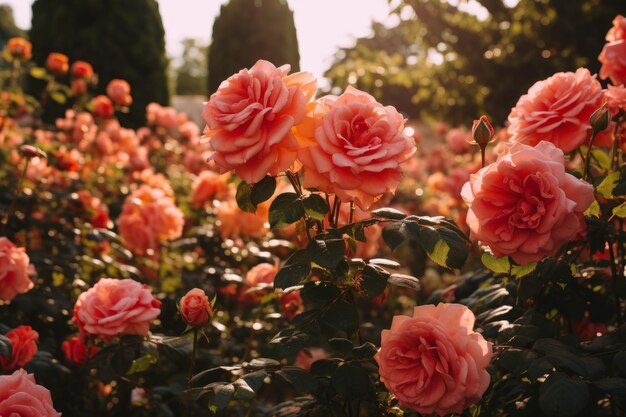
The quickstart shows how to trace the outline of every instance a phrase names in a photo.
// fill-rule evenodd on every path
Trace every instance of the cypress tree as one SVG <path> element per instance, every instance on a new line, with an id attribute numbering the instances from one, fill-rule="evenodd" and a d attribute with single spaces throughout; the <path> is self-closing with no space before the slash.
<path id="1" fill-rule="evenodd" d="M 166 104 L 170 101 L 166 74 L 167 62 L 165 51 L 164 30 L 156 0 L 36 0 L 32 7 L 33 14 L 30 35 L 33 46 L 33 58 L 38 64 L 43 65 L 48 54 L 54 51 L 68 54 L 70 61 L 81 60 L 90 62 L 99 76 L 99 93 L 104 92 L 109 81 L 115 78 L 126 79 L 131 85 L 133 100 L 130 113 L 120 118 L 125 125 L 136 127 L 144 122 L 146 105 L 153 101 Z"/>
<path id="2" fill-rule="evenodd" d="M 265 59 L 277 66 L 290 63 L 292 71 L 299 71 L 299 56 L 297 36 L 293 18 L 293 13 L 285 0 L 232 0 L 221 7 L 220 14 L 215 20 L 213 27 L 212 43 L 209 52 L 209 87 L 210 93 L 216 91 L 222 81 L 243 68 L 249 68 L 259 59 Z"/>

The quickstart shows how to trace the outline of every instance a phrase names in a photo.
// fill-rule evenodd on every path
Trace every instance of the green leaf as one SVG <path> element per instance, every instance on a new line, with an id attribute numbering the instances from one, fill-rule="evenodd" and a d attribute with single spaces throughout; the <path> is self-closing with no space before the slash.
<path id="1" fill-rule="evenodd" d="M 343 338 L 333 338 L 329 340 L 329 344 L 332 349 L 337 352 L 345 355 L 346 353 L 351 352 L 353 348 L 353 344 L 350 340 Z"/>
<path id="2" fill-rule="evenodd" d="M 268 358 L 253 358 L 249 363 L 245 363 L 243 367 L 247 370 L 256 370 L 275 369 L 280 366 L 280 362 L 274 359 Z"/>
<path id="3" fill-rule="evenodd" d="M 299 367 L 287 366 L 276 372 L 279 375 L 293 386 L 297 390 L 304 393 L 315 393 L 318 387 L 318 383 L 315 377 L 313 377 L 310 373 Z"/>
<path id="4" fill-rule="evenodd" d="M 365 292 L 368 297 L 374 298 L 381 294 L 386 288 L 390 274 L 382 268 L 370 265 L 366 265 L 361 272 L 361 287 Z"/>
<path id="5" fill-rule="evenodd" d="M 231 384 L 235 387 L 235 393 L 233 398 L 238 400 L 247 401 L 253 399 L 256 395 L 255 391 L 248 383 L 244 378 L 239 378 Z"/>
<path id="6" fill-rule="evenodd" d="M 597 200 L 594 200 L 584 213 L 585 216 L 599 218 L 600 216 L 600 208 L 599 204 Z"/>
<path id="7" fill-rule="evenodd" d="M 622 204 L 612 209 L 612 214 L 620 218 L 625 218 L 626 216 L 626 203 L 622 203 Z"/>
<path id="8" fill-rule="evenodd" d="M 528 264 L 522 265 L 514 265 L 511 270 L 511 274 L 515 277 L 517 278 L 521 278 L 531 273 L 535 270 L 537 266 L 537 262 L 533 262 Z"/>
<path id="9" fill-rule="evenodd" d="M 226 384 L 224 385 L 220 385 L 215 387 L 214 404 L 219 410 L 225 408 L 233 397 L 235 392 L 235 388 L 233 384 Z"/>
<path id="10" fill-rule="evenodd" d="M 274 279 L 274 287 L 277 288 L 284 289 L 298 285 L 304 281 L 308 277 L 311 270 L 311 263 L 306 250 L 297 250 L 288 258 L 283 266 L 277 273 Z"/>
<path id="11" fill-rule="evenodd" d="M 158 362 L 157 358 L 150 354 L 146 354 L 137 359 L 133 360 L 130 368 L 127 373 L 127 375 L 130 375 L 147 370 L 152 364 L 156 364 Z"/>
<path id="12" fill-rule="evenodd" d="M 388 280 L 388 283 L 393 285 L 412 289 L 418 291 L 421 287 L 419 279 L 415 277 L 409 275 L 403 274 L 395 273 L 391 274 Z"/>
<path id="13" fill-rule="evenodd" d="M 271 204 L 268 217 L 271 228 L 282 228 L 294 223 L 301 219 L 305 213 L 303 204 L 296 193 L 289 192 L 278 195 Z"/>
<path id="14" fill-rule="evenodd" d="M 511 268 L 511 264 L 507 256 L 496 258 L 492 253 L 484 252 L 481 257 L 482 262 L 486 268 L 496 273 L 509 273 Z"/>
<path id="15" fill-rule="evenodd" d="M 47 78 L 48 74 L 46 70 L 44 68 L 40 67 L 32 67 L 29 72 L 31 77 L 42 80 Z"/>
<path id="16" fill-rule="evenodd" d="M 11 340 L 7 337 L 3 335 L 0 335 L 0 356 L 8 358 L 12 355 L 12 344 Z"/>
<path id="17" fill-rule="evenodd" d="M 444 228 L 436 228 L 429 226 L 422 226 L 419 230 L 419 242 L 426 252 L 429 257 L 439 265 L 450 268 L 461 268 L 467 258 L 469 251 L 466 241 L 459 234 L 452 230 Z"/>
<path id="18" fill-rule="evenodd" d="M 597 381 L 594 381 L 592 384 L 602 391 L 608 393 L 617 398 L 626 399 L 626 379 L 617 377 L 605 377 Z"/>
<path id="19" fill-rule="evenodd" d="M 276 179 L 272 176 L 266 175 L 262 180 L 252 186 L 250 193 L 250 201 L 255 207 L 271 198 L 274 193 L 276 189 Z"/>
<path id="20" fill-rule="evenodd" d="M 411 234 L 406 225 L 405 222 L 399 221 L 401 222 L 392 223 L 383 228 L 382 235 L 385 242 L 390 249 L 393 250 L 402 244 L 406 240 L 410 239 Z"/>
<path id="21" fill-rule="evenodd" d="M 256 205 L 252 203 L 251 197 L 252 187 L 251 185 L 242 180 L 237 187 L 236 196 L 236 200 L 238 205 L 241 210 L 247 212 L 252 213 L 256 213 Z"/>
<path id="22" fill-rule="evenodd" d="M 620 173 L 617 171 L 609 173 L 596 188 L 596 192 L 605 198 L 610 199 L 614 198 L 613 191 L 615 188 L 620 177 Z"/>
<path id="23" fill-rule="evenodd" d="M 349 334 L 357 330 L 359 326 L 359 315 L 356 306 L 343 300 L 340 300 L 329 308 L 324 314 L 320 320 L 326 324 L 338 330 L 347 332 Z"/>
<path id="24" fill-rule="evenodd" d="M 354 359 L 361 360 L 368 360 L 372 359 L 379 349 L 371 342 L 367 342 L 359 346 L 354 347 L 352 351 Z"/>
<path id="25" fill-rule="evenodd" d="M 394 220 L 404 220 L 407 216 L 406 214 L 396 209 L 392 208 L 382 208 L 372 211 L 372 215 L 382 218 Z"/>
<path id="26" fill-rule="evenodd" d="M 342 397 L 349 400 L 365 398 L 371 394 L 373 390 L 373 388 L 368 371 L 361 367 L 350 364 L 344 364 L 337 369 L 331 379 L 332 386 Z"/>
<path id="27" fill-rule="evenodd" d="M 253 391 L 256 392 L 263 386 L 264 381 L 268 374 L 262 370 L 249 373 L 242 377 L 241 379 L 244 380 Z"/>
<path id="28" fill-rule="evenodd" d="M 59 91 L 54 91 L 50 92 L 50 98 L 54 101 L 59 104 L 65 104 L 67 100 L 67 99 L 66 95 Z"/>
<path id="29" fill-rule="evenodd" d="M 329 269 L 333 269 L 338 265 L 340 261 L 344 259 L 346 247 L 343 239 L 329 239 L 325 240 L 311 239 L 307 247 L 307 252 L 311 261 L 324 268 Z"/>
<path id="30" fill-rule="evenodd" d="M 542 411 L 548 416 L 561 417 L 573 417 L 580 413 L 585 407 L 589 400 L 589 388 L 586 383 L 569 377 L 565 374 L 560 372 L 555 372 L 547 377 L 539 389 L 539 404 Z"/>
<path id="31" fill-rule="evenodd" d="M 326 215 L 330 209 L 325 199 L 317 194 L 310 194 L 305 196 L 302 201 L 305 211 L 308 216 L 316 220 L 323 221 Z"/>

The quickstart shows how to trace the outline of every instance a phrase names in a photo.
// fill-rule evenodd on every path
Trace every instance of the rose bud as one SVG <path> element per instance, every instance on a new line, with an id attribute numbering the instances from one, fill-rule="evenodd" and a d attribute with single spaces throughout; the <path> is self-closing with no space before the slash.
<path id="1" fill-rule="evenodd" d="M 189 325 L 199 327 L 205 324 L 213 315 L 213 307 L 205 293 L 202 289 L 194 288 L 189 291 L 186 295 L 181 298 L 180 305 L 180 312 L 185 322 Z"/>
<path id="2" fill-rule="evenodd" d="M 594 135 L 608 128 L 611 118 L 609 110 L 606 105 L 603 104 L 601 107 L 594 111 L 590 117 L 590 122 Z"/>
<path id="3" fill-rule="evenodd" d="M 486 116 L 482 115 L 480 119 L 473 122 L 472 132 L 472 136 L 474 143 L 479 145 L 482 148 L 487 146 L 487 144 L 491 142 L 494 137 L 495 133 L 494 129 L 491 125 Z"/>
<path id="4" fill-rule="evenodd" d="M 75 78 L 84 79 L 88 79 L 92 77 L 94 73 L 92 66 L 88 62 L 82 61 L 77 61 L 72 64 L 71 69 L 72 76 Z"/>
<path id="5" fill-rule="evenodd" d="M 63 75 L 67 73 L 69 69 L 69 61 L 68 57 L 64 54 L 53 52 L 48 55 L 46 62 L 46 66 L 50 72 L 56 75 Z"/>
<path id="6" fill-rule="evenodd" d="M 44 151 L 37 147 L 30 145 L 24 145 L 20 147 L 20 152 L 24 157 L 29 158 L 29 159 L 34 157 L 47 158 L 47 155 Z"/>
<path id="7" fill-rule="evenodd" d="M 8 40 L 7 45 L 7 49 L 9 53 L 13 58 L 27 60 L 31 58 L 32 54 L 32 44 L 24 38 L 15 37 Z"/>

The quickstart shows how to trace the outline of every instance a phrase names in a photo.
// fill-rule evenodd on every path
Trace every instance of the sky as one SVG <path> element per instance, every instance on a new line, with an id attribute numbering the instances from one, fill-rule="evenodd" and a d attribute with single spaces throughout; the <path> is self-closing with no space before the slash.
<path id="1" fill-rule="evenodd" d="M 301 59 L 300 66 L 302 70 L 311 72 L 321 81 L 324 71 L 331 65 L 334 52 L 340 47 L 353 45 L 356 38 L 370 35 L 372 20 L 388 22 L 389 7 L 387 0 L 287 0 L 293 12 L 298 37 Z M 220 6 L 229 0 L 158 0 L 166 35 L 166 48 L 169 56 L 175 59 L 181 55 L 182 49 L 180 42 L 185 38 L 198 38 L 209 43 L 214 19 L 219 13 Z M 12 5 L 17 26 L 25 29 L 30 27 L 32 0 L 0 0 L 0 2 Z"/>

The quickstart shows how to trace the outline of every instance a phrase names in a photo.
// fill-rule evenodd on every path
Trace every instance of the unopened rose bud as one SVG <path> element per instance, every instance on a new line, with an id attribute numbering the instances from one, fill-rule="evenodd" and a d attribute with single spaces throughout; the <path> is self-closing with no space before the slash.
<path id="1" fill-rule="evenodd" d="M 606 105 L 603 105 L 591 114 L 590 118 L 590 122 L 594 135 L 598 133 L 607 129 L 609 125 L 610 121 L 610 114 L 609 110 Z"/>
<path id="2" fill-rule="evenodd" d="M 482 115 L 480 119 L 473 122 L 472 131 L 472 135 L 473 141 L 477 144 L 482 148 L 485 148 L 493 139 L 495 135 L 494 129 L 491 125 L 486 116 Z"/>
<path id="3" fill-rule="evenodd" d="M 191 326 L 198 327 L 202 326 L 208 322 L 213 316 L 213 307 L 206 294 L 202 289 L 194 288 L 181 298 L 180 305 L 180 311 L 183 318 L 186 323 Z"/>
<path id="4" fill-rule="evenodd" d="M 71 67 L 71 73 L 74 78 L 85 79 L 89 79 L 94 75 L 93 68 L 88 62 L 82 61 L 75 61 Z"/>
<path id="5" fill-rule="evenodd" d="M 30 145 L 23 145 L 20 147 L 20 151 L 21 155 L 27 158 L 35 158 L 33 157 L 47 158 L 47 154 L 44 151 L 37 147 Z"/>

